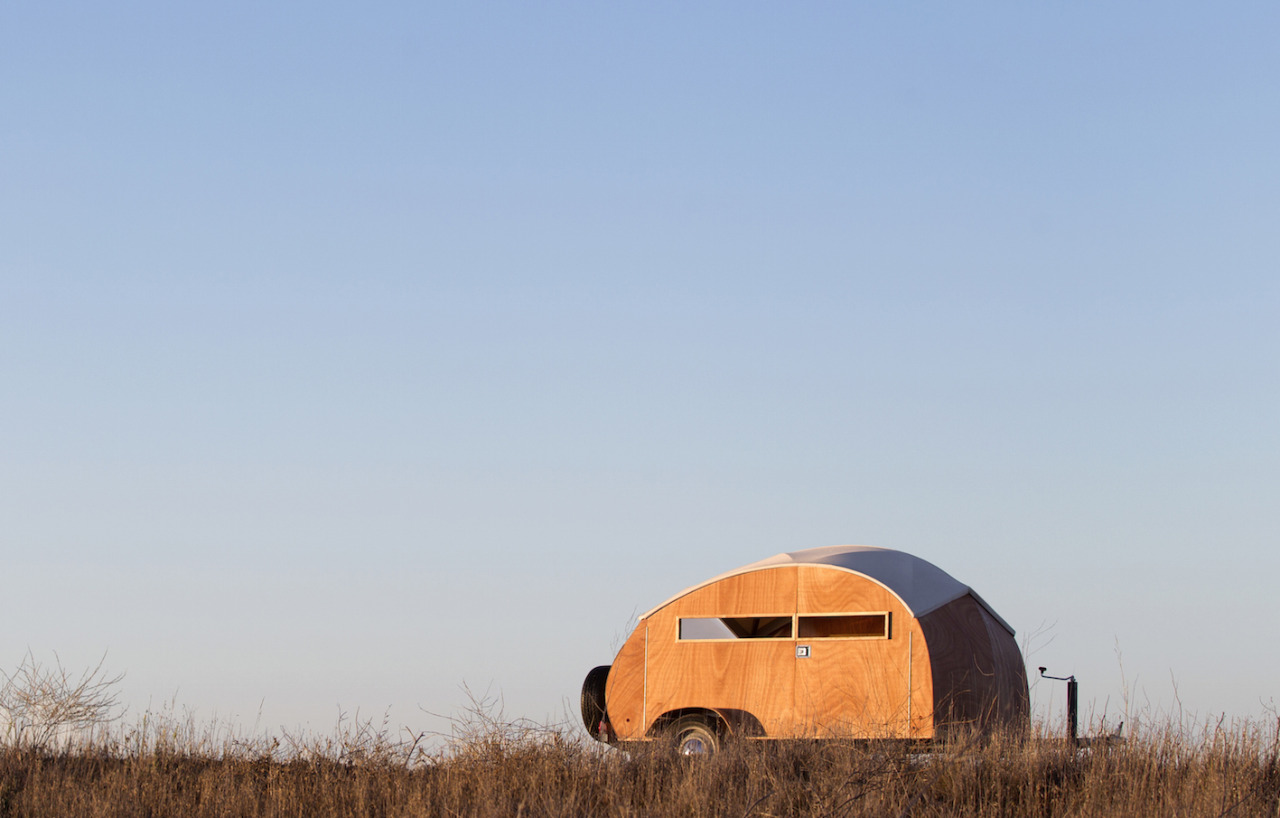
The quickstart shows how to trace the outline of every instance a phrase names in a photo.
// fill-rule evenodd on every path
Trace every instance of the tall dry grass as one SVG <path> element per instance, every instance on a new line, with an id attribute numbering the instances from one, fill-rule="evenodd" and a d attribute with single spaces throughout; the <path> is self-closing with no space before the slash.
<path id="1" fill-rule="evenodd" d="M 539 726 L 476 714 L 458 721 L 447 740 L 428 746 L 421 736 L 392 735 L 386 724 L 346 720 L 329 736 L 246 737 L 227 727 L 148 713 L 138 724 L 54 749 L 10 746 L 0 751 L 0 816 L 407 816 L 1280 816 L 1280 723 L 1244 722 L 1150 728 L 1120 744 L 1079 749 L 1052 735 L 961 739 L 928 750 L 903 744 L 738 742 L 710 759 L 681 758 L 660 744 L 623 752 L 598 745 L 576 728 Z"/>

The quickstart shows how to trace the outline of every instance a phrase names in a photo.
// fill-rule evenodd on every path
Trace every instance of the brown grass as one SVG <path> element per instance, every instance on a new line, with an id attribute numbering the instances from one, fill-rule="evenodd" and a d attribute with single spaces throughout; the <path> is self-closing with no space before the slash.
<path id="1" fill-rule="evenodd" d="M 680 758 L 661 745 L 625 753 L 599 746 L 575 729 L 546 728 L 481 718 L 461 723 L 451 738 L 427 749 L 421 736 L 391 741 L 384 726 L 349 723 L 325 739 L 288 736 L 246 740 L 224 730 L 153 718 L 132 729 L 51 750 L 0 748 L 0 816 L 457 816 L 1251 816 L 1280 814 L 1279 724 L 1251 722 L 1150 730 L 1124 743 L 1080 750 L 1047 736 L 958 741 L 927 751 L 899 744 L 740 742 L 709 759 Z"/>

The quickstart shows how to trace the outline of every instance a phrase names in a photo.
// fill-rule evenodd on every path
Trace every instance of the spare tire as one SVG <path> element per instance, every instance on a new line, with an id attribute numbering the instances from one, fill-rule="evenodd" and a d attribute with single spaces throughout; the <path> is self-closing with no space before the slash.
<path id="1" fill-rule="evenodd" d="M 582 688 L 581 699 L 581 709 L 584 725 L 588 733 L 597 740 L 608 740 L 601 737 L 600 725 L 602 721 L 607 721 L 607 714 L 605 696 L 605 687 L 611 666 L 599 666 L 592 669 L 587 675 Z"/>

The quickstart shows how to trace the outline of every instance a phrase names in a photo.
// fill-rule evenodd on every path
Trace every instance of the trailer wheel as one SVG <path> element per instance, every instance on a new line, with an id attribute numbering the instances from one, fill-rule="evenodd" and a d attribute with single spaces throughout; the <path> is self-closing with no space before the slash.
<path id="1" fill-rule="evenodd" d="M 594 739 L 603 740 L 600 727 L 602 722 L 607 722 L 607 716 L 605 696 L 605 687 L 611 666 L 599 666 L 592 669 L 587 675 L 582 688 L 581 699 L 581 713 L 587 731 Z"/>
<path id="2" fill-rule="evenodd" d="M 682 755 L 712 755 L 720 750 L 721 740 L 717 726 L 705 717 L 698 715 L 687 715 L 678 719 L 671 725 L 670 732 L 675 738 L 677 752 Z"/>

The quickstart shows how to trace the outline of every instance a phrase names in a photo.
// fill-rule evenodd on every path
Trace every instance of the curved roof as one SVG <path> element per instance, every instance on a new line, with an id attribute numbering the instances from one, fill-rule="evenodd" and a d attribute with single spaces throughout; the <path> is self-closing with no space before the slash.
<path id="1" fill-rule="evenodd" d="M 642 615 L 643 619 L 675 600 L 695 590 L 728 577 L 757 570 L 789 565 L 819 565 L 845 570 L 868 578 L 895 594 L 915 617 L 919 618 L 968 593 L 1013 635 L 1014 629 L 1002 618 L 971 588 L 924 559 L 897 550 L 868 546 L 845 545 L 814 548 L 780 554 L 724 573 L 684 590 Z"/>

